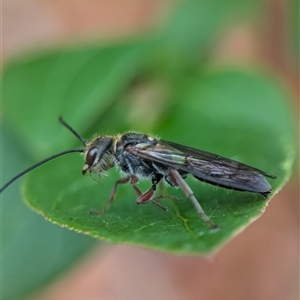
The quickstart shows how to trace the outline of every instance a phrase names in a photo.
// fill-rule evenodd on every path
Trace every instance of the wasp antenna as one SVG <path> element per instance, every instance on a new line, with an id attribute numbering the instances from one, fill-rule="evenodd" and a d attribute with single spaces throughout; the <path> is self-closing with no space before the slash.
<path id="1" fill-rule="evenodd" d="M 21 177 L 32 170 L 49 161 L 66 154 L 77 152 L 83 152 L 86 150 L 83 148 L 79 148 L 75 149 L 72 149 L 61 152 L 53 155 L 47 158 L 46 158 L 39 162 L 26 169 L 20 173 L 18 174 L 5 184 L 0 190 L 0 194 L 9 186 L 15 181 L 19 178 Z"/>
<path id="2" fill-rule="evenodd" d="M 67 123 L 64 121 L 62 117 L 59 117 L 59 119 L 60 123 L 72 132 L 85 146 L 87 145 L 87 141 L 77 132 Z"/>

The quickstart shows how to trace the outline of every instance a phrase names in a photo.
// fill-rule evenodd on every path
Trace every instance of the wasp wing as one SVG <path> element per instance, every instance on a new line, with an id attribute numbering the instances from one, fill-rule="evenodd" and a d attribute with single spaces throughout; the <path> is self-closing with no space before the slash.
<path id="1" fill-rule="evenodd" d="M 263 194 L 265 197 L 271 191 L 271 187 L 265 177 L 276 178 L 276 177 L 263 171 L 233 160 L 208 152 L 185 146 L 172 142 L 160 140 L 156 145 L 137 144 L 130 150 L 133 154 L 141 157 L 170 167 L 183 172 L 192 174 L 197 179 L 208 183 L 226 188 L 244 191 L 254 192 Z"/>

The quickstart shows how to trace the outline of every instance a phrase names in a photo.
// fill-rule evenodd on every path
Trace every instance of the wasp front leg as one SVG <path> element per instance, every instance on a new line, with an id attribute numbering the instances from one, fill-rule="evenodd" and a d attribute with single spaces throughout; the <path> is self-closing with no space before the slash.
<path id="1" fill-rule="evenodd" d="M 115 183 L 111 192 L 109 200 L 105 206 L 99 211 L 90 210 L 89 213 L 94 214 L 101 215 L 108 210 L 111 204 L 115 198 L 116 193 L 118 185 L 121 184 L 125 184 L 129 182 L 129 180 L 134 189 L 140 197 L 141 193 L 142 194 L 139 190 L 135 185 L 135 183 L 139 182 L 137 177 L 133 175 L 134 176 L 129 176 L 118 179 Z"/>

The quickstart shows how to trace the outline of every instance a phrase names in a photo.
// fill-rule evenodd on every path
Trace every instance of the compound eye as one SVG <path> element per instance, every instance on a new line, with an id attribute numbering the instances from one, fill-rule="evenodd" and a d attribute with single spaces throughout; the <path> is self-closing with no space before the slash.
<path id="1" fill-rule="evenodd" d="M 88 166 L 92 166 L 93 165 L 97 155 L 99 151 L 97 147 L 93 147 L 87 152 L 86 157 L 86 163 Z"/>

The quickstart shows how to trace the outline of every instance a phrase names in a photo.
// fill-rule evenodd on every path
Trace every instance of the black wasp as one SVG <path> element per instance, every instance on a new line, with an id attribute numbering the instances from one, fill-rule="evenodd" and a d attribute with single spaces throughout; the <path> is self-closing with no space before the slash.
<path id="1" fill-rule="evenodd" d="M 100 136 L 89 142 L 83 138 L 70 126 L 60 117 L 60 122 L 74 134 L 84 144 L 83 148 L 72 149 L 64 151 L 49 157 L 28 168 L 13 178 L 1 188 L 0 194 L 12 183 L 19 178 L 33 169 L 53 159 L 66 154 L 76 152 L 84 153 L 85 161 L 82 171 L 83 175 L 88 171 L 100 174 L 115 166 L 122 170 L 126 176 L 117 180 L 114 186 L 108 203 L 105 208 L 100 211 L 99 214 L 103 213 L 114 199 L 118 185 L 129 182 L 138 196 L 137 203 L 142 204 L 151 202 L 165 208 L 158 203 L 158 199 L 171 196 L 155 196 L 154 194 L 158 183 L 163 180 L 172 187 L 180 187 L 186 196 L 190 198 L 198 213 L 209 227 L 215 228 L 216 226 L 205 213 L 198 202 L 190 188 L 184 180 L 188 174 L 192 174 L 196 179 L 225 188 L 262 194 L 266 198 L 271 191 L 271 187 L 265 177 L 276 178 L 276 177 L 263 171 L 224 157 L 204 151 L 167 141 L 161 140 L 145 134 L 133 132 L 129 132 L 122 135 L 112 136 Z M 152 184 L 148 191 L 142 193 L 136 184 L 140 178 L 147 178 L 151 180 Z"/>

